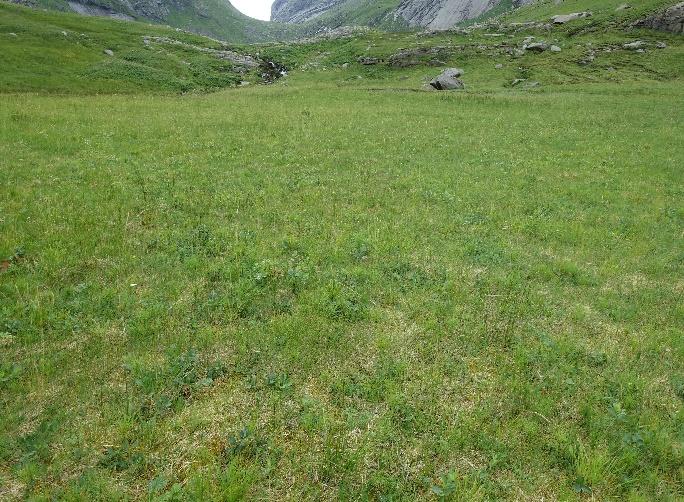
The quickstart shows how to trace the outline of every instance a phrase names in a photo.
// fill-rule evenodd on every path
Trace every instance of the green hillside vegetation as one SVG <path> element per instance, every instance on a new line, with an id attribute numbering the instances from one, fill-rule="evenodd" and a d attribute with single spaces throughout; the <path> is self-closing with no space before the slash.
<path id="1" fill-rule="evenodd" d="M 684 37 L 628 27 L 635 19 L 664 5 L 658 0 L 616 13 L 612 2 L 566 0 L 562 8 L 543 4 L 497 17 L 484 29 L 435 33 L 369 31 L 338 39 L 236 46 L 166 27 L 0 5 L 0 500 L 120 501 L 335 500 L 581 500 L 674 501 L 684 499 L 684 143 Z M 214 52 L 227 50 L 284 65 L 290 74 L 269 85 L 261 84 L 257 67 L 244 74 Z M 431 92 L 424 85 L 445 67 L 462 67 L 465 91 Z M 589 8 L 595 16 L 549 29 L 508 24 Z M 517 52 L 529 36 L 558 46 L 562 52 Z M 637 39 L 645 43 L 643 53 L 623 48 Z M 377 64 L 362 65 L 359 57 L 377 58 Z"/>
<path id="2" fill-rule="evenodd" d="M 178 28 L 236 43 L 243 43 L 272 40 L 288 39 L 296 36 L 301 28 L 277 23 L 269 23 L 251 18 L 241 13 L 228 2 L 224 0 L 179 0 L 172 2 L 158 2 L 151 0 L 143 0 L 132 3 L 125 0 L 89 0 L 80 2 L 87 7 L 96 7 L 143 22 L 151 22 L 169 25 Z M 73 12 L 67 0 L 29 0 L 33 6 L 66 12 Z"/>
<path id="3" fill-rule="evenodd" d="M 236 85 L 243 80 L 250 81 L 258 78 L 258 70 L 251 70 L 244 74 L 237 71 L 235 64 L 198 49 L 222 50 L 229 49 L 246 52 L 246 48 L 235 48 L 207 38 L 165 27 L 148 24 L 42 11 L 0 2 L 0 65 L 4 69 L 0 74 L 0 90 L 7 92 L 110 93 L 129 92 L 185 92 L 193 90 L 208 90 Z M 168 43 L 163 39 L 171 39 L 181 44 Z M 104 50 L 111 50 L 114 55 L 109 57 Z"/>
<path id="4" fill-rule="evenodd" d="M 516 21 L 550 19 L 553 15 L 570 13 L 574 12 L 591 11 L 593 15 L 590 22 L 604 28 L 608 25 L 623 22 L 627 19 L 637 19 L 646 14 L 677 3 L 672 0 L 649 0 L 637 2 L 628 2 L 617 0 L 565 0 L 559 4 L 552 0 L 538 0 L 533 4 L 516 9 L 507 14 L 506 19 Z M 629 5 L 629 9 L 617 10 L 619 6 Z"/>
<path id="5" fill-rule="evenodd" d="M 309 22 L 300 24 L 289 24 L 260 21 L 246 16 L 224 0 L 184 0 L 162 3 L 145 0 L 136 4 L 138 10 L 135 10 L 130 2 L 122 0 L 88 0 L 82 4 L 89 7 L 95 7 L 142 22 L 168 25 L 180 29 L 234 43 L 257 43 L 292 40 L 314 34 L 322 30 L 343 26 L 373 26 L 385 29 L 404 30 L 408 29 L 403 22 L 389 19 L 388 14 L 397 4 L 397 0 L 355 0 Z M 70 13 L 74 12 L 66 0 L 31 0 L 32 6 Z"/>

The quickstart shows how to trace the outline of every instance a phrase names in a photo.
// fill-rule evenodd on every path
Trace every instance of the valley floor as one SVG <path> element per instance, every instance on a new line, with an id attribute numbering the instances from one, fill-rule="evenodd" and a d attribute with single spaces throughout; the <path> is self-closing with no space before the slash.
<path id="1" fill-rule="evenodd" d="M 452 94 L 416 92 L 363 83 L 348 87 L 293 78 L 288 84 L 232 90 L 201 96 L 126 96 L 55 97 L 20 94 L 0 96 L 0 404 L 0 499 L 67 500 L 279 500 L 554 499 L 676 500 L 684 497 L 684 286 L 683 88 L 680 81 L 582 84 L 527 93 L 504 89 Z"/>

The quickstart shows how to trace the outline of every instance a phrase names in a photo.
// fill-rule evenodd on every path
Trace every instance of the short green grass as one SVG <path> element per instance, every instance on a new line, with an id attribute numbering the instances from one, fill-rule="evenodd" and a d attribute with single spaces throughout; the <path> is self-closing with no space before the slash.
<path id="1" fill-rule="evenodd" d="M 270 86 L 253 86 L 207 94 L 169 95 L 167 86 L 113 83 L 113 90 L 131 95 L 92 95 L 100 85 L 80 78 L 81 64 L 64 64 L 59 85 L 53 77 L 23 77 L 16 61 L 3 66 L 0 111 L 0 500 L 681 500 L 684 496 L 684 224 L 682 39 L 658 33 L 603 29 L 580 35 L 564 28 L 542 36 L 563 45 L 563 53 L 510 57 L 492 53 L 496 41 L 480 35 L 369 34 L 341 41 L 254 48 L 294 69 L 288 78 Z M 363 67 L 354 62 L 363 53 L 386 58 L 400 47 L 447 46 L 446 63 L 465 67 L 466 93 L 422 92 L 421 85 L 440 68 Z M 592 65 L 577 64 L 589 46 L 614 46 L 635 38 L 668 41 L 667 50 L 600 52 Z M 519 76 L 542 83 L 532 90 L 508 85 Z M 101 37 L 116 37 L 120 23 L 110 23 Z M 2 37 L 0 57 L 17 48 Z M 22 94 L 13 82 L 33 82 Z M 24 52 L 33 59 L 37 41 Z M 508 39 L 517 45 L 528 33 Z"/>

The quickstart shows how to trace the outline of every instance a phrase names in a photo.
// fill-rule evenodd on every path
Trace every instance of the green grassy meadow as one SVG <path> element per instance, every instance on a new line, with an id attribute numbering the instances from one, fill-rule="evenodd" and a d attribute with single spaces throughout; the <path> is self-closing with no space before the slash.
<path id="1" fill-rule="evenodd" d="M 38 83 L 38 62 L 0 75 L 0 500 L 66 501 L 323 500 L 582 500 L 675 501 L 684 499 L 684 96 L 681 36 L 610 29 L 575 35 L 562 28 L 556 36 L 564 52 L 508 58 L 477 48 L 487 37 L 466 40 L 452 33 L 429 36 L 372 33 L 343 41 L 258 48 L 291 67 L 291 75 L 274 84 L 199 93 L 134 80 L 110 78 L 115 93 L 103 93 L 101 81 L 80 78 L 82 65 L 64 65 L 61 79 Z M 403 69 L 356 65 L 354 57 L 365 53 L 383 57 L 408 44 L 447 45 L 468 45 L 451 53 L 448 62 L 465 68 L 466 92 L 423 92 L 422 83 L 440 69 L 424 65 Z M 669 45 L 642 53 L 602 52 L 591 65 L 577 65 L 588 45 L 618 45 L 636 38 Z M 538 88 L 509 87 L 518 76 L 542 82 Z M 5 56 L 20 47 L 0 37 Z M 18 71 L 30 85 L 22 92 Z"/>

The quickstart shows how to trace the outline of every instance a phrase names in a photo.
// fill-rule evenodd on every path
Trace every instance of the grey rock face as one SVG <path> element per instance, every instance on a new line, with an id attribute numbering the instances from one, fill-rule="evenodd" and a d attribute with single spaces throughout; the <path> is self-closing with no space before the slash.
<path id="1" fill-rule="evenodd" d="M 528 51 L 535 52 L 542 52 L 546 51 L 549 47 L 547 43 L 541 42 L 533 42 L 535 43 L 530 43 L 523 46 L 523 49 Z"/>
<path id="2" fill-rule="evenodd" d="M 447 29 L 461 21 L 474 18 L 486 12 L 500 3 L 500 0 L 402 0 L 395 12 L 395 17 L 400 17 L 410 26 L 421 26 L 433 29 Z"/>
<path id="3" fill-rule="evenodd" d="M 82 15 L 91 16 L 110 17 L 116 19 L 133 21 L 135 19 L 131 16 L 120 12 L 117 12 L 111 9 L 95 5 L 91 5 L 75 1 L 67 1 L 69 7 L 75 12 Z M 131 8 L 130 5 L 126 5 Z"/>
<path id="4" fill-rule="evenodd" d="M 297 23 L 308 21 L 324 13 L 329 11 L 335 7 L 346 2 L 348 0 L 277 0 L 272 4 L 271 19 L 274 21 Z"/>
<path id="5" fill-rule="evenodd" d="M 465 87 L 464 83 L 458 78 L 463 74 L 463 70 L 456 68 L 448 68 L 430 82 L 430 86 L 437 90 L 449 90 L 464 89 Z"/>
<path id="6" fill-rule="evenodd" d="M 662 31 L 666 31 L 678 34 L 684 34 L 684 2 L 681 2 L 665 10 L 643 20 L 639 21 L 634 25 L 637 27 L 649 28 Z"/>
<path id="7" fill-rule="evenodd" d="M 575 20 L 584 18 L 592 16 L 592 13 L 588 11 L 584 12 L 580 12 L 562 15 L 557 15 L 552 17 L 551 20 L 554 24 L 564 24 Z"/>
<path id="8" fill-rule="evenodd" d="M 396 7 L 388 7 L 387 14 L 388 18 L 403 22 L 412 27 L 424 27 L 435 30 L 449 29 L 461 21 L 475 18 L 500 4 L 502 0 L 396 0 Z M 345 7 L 351 9 L 358 8 L 378 0 L 276 0 L 272 7 L 272 20 L 293 23 L 299 23 L 311 20 L 325 13 L 334 12 L 339 8 Z M 531 3 L 535 0 L 513 0 L 514 8 Z"/>
<path id="9" fill-rule="evenodd" d="M 642 41 L 633 41 L 635 42 L 627 43 L 623 44 L 623 48 L 629 50 L 639 50 L 644 48 L 647 46 L 646 42 Z"/>

